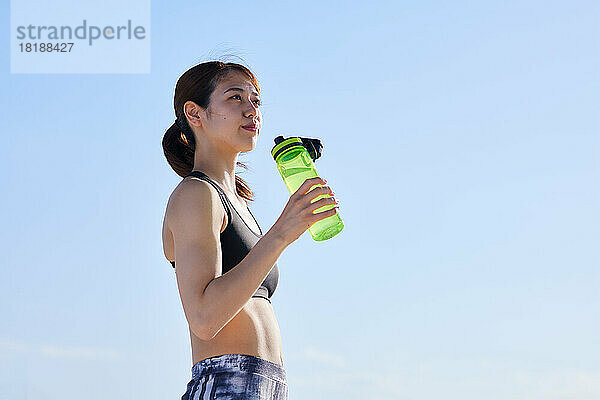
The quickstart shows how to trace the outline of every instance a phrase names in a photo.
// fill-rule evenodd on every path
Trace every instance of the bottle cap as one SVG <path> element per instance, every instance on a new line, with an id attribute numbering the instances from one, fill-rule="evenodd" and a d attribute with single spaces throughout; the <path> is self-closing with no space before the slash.
<path id="1" fill-rule="evenodd" d="M 316 138 L 296 137 L 285 138 L 280 135 L 274 139 L 275 145 L 271 152 L 275 160 L 282 154 L 291 148 L 302 146 L 307 150 L 312 160 L 315 161 L 321 156 L 322 152 L 323 146 L 320 140 Z"/>

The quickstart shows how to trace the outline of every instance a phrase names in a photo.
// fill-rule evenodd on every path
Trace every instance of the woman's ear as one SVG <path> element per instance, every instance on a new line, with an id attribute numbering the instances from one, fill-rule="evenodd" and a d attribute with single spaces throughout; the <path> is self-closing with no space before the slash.
<path id="1" fill-rule="evenodd" d="M 206 118 L 206 112 L 200 107 L 192 101 L 189 101 L 184 104 L 184 112 L 190 126 L 195 126 L 201 128 L 203 124 L 203 122 Z"/>

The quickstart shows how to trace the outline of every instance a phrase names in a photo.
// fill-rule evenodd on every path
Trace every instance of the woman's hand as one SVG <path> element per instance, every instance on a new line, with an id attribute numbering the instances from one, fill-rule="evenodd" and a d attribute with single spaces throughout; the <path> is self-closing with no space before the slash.
<path id="1" fill-rule="evenodd" d="M 287 246 L 300 237 L 307 229 L 315 223 L 320 220 L 336 214 L 338 210 L 338 202 L 333 196 L 334 193 L 330 187 L 326 186 L 319 186 L 309 191 L 307 191 L 315 185 L 325 185 L 325 180 L 320 177 L 313 177 L 305 180 L 295 193 L 292 194 L 282 213 L 271 229 L 270 231 L 283 241 Z M 326 205 L 330 205 L 335 203 L 336 207 L 315 214 L 314 211 Z M 329 196 L 320 199 L 312 203 L 315 198 L 322 195 Z"/>

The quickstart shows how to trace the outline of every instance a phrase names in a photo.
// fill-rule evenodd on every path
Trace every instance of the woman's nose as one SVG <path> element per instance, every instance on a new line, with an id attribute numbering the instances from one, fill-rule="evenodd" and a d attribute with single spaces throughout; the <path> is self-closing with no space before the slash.
<path id="1" fill-rule="evenodd" d="M 249 118 L 252 117 L 257 116 L 258 114 L 258 106 L 251 105 L 251 108 L 248 108 L 245 112 L 245 116 Z"/>

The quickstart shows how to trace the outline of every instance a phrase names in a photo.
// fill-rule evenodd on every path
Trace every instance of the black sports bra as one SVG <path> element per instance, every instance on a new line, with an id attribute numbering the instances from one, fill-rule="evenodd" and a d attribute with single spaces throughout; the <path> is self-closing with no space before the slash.
<path id="1" fill-rule="evenodd" d="M 247 208 L 259 228 L 260 233 L 254 232 L 248 225 L 230 201 L 222 188 L 205 174 L 200 171 L 192 171 L 186 176 L 193 176 L 208 182 L 217 190 L 228 217 L 228 223 L 225 229 L 220 235 L 222 255 L 222 272 L 223 274 L 235 267 L 248 253 L 250 250 L 263 235 L 259 224 L 247 205 Z M 275 263 L 270 272 L 252 297 L 261 297 L 271 302 L 271 298 L 278 284 L 279 274 L 277 263 Z M 174 269 L 175 267 L 175 261 L 170 261 Z"/>

